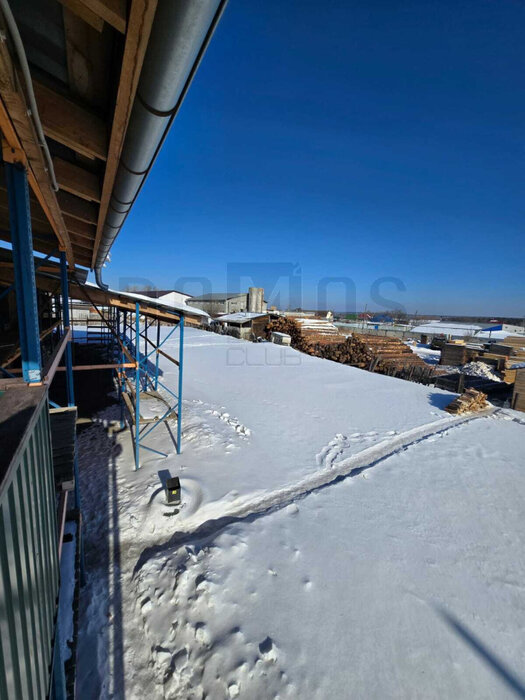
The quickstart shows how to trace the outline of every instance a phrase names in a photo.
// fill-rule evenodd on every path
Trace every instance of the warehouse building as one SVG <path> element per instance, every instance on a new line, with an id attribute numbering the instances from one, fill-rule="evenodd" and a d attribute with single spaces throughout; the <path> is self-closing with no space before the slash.
<path id="1" fill-rule="evenodd" d="M 263 313 L 267 313 L 267 303 L 264 299 L 264 288 L 250 287 L 247 293 L 211 293 L 193 297 L 187 301 L 188 305 L 201 309 L 213 317 L 215 317 L 225 314 L 231 314 L 240 312 Z"/>

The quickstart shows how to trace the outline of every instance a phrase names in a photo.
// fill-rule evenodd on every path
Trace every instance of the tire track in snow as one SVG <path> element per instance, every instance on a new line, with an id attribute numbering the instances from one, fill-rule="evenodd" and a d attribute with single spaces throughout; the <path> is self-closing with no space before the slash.
<path id="1" fill-rule="evenodd" d="M 141 553 L 134 568 L 133 578 L 149 559 L 164 551 L 214 535 L 229 525 L 244 520 L 249 522 L 263 515 L 285 507 L 317 490 L 339 482 L 344 479 L 356 476 L 400 451 L 438 434 L 442 433 L 471 421 L 492 415 L 499 410 L 492 407 L 482 412 L 444 419 L 420 426 L 388 438 L 345 459 L 328 468 L 314 473 L 295 483 L 272 492 L 262 492 L 244 500 L 238 499 L 231 504 L 213 503 L 200 509 L 195 515 L 183 522 L 184 529 L 180 529 L 165 542 L 145 548 Z"/>

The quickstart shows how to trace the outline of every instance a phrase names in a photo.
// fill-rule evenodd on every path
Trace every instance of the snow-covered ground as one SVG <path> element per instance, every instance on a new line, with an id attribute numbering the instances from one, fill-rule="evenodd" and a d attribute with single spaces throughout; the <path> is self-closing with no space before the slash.
<path id="1" fill-rule="evenodd" d="M 431 365 L 435 365 L 439 364 L 441 354 L 441 350 L 432 350 L 428 344 L 416 343 L 412 341 L 406 343 L 411 349 L 414 353 L 423 359 L 426 363 Z"/>
<path id="2" fill-rule="evenodd" d="M 508 698 L 524 687 L 520 676 L 525 645 L 523 497 L 525 493 L 524 415 L 508 411 L 490 411 L 484 416 L 451 417 L 442 410 L 453 396 L 441 391 L 307 356 L 281 346 L 248 343 L 228 337 L 187 329 L 182 455 L 177 456 L 168 431 L 163 425 L 152 434 L 151 446 L 171 453 L 165 460 L 145 451 L 140 471 L 134 472 L 129 432 L 108 435 L 102 421 L 114 417 L 109 409 L 97 425 L 79 435 L 88 579 L 82 598 L 78 691 L 81 698 L 282 698 Z M 168 472 L 181 478 L 183 505 L 179 513 L 164 503 L 162 481 Z M 176 376 L 166 362 L 164 382 L 176 388 Z M 176 342 L 167 342 L 167 353 L 176 353 Z"/>

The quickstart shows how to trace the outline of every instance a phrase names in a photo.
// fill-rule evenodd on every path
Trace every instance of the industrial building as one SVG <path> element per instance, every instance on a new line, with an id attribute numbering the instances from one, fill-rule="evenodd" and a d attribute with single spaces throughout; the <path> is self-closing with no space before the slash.
<path id="1" fill-rule="evenodd" d="M 148 434 L 170 416 L 174 421 L 176 450 L 180 452 L 185 324 L 200 324 L 204 313 L 177 300 L 163 300 L 110 290 L 102 280 L 102 269 L 189 89 L 226 4 L 224 0 L 138 0 L 103 2 L 91 0 L 0 0 L 0 117 L 4 183 L 0 189 L 2 215 L 0 238 L 8 244 L 1 252 L 0 277 L 0 556 L 0 697 L 4 700 L 75 698 L 75 632 L 84 576 L 84 548 L 80 484 L 76 444 L 78 378 L 108 373 L 121 405 L 120 428 L 128 433 L 138 470 L 145 453 L 160 453 L 149 443 Z M 179 388 L 165 404 L 163 415 L 146 416 L 141 406 L 163 386 L 158 364 L 159 353 L 174 365 Z M 90 335 L 95 343 L 80 342 L 69 308 L 72 299 L 83 303 L 76 308 L 98 316 L 100 329 Z M 160 345 L 174 333 L 179 337 L 177 357 L 170 357 Z M 87 381 L 91 398 L 101 391 L 98 380 Z M 173 326 L 160 342 L 160 323 Z M 89 269 L 95 273 L 97 285 L 85 282 Z M 63 587 L 72 580 L 74 588 L 71 599 Z M 73 639 L 62 636 L 71 626 Z M 154 243 L 144 235 L 144 247 Z M 62 556 L 72 546 L 72 556 Z"/>
<path id="2" fill-rule="evenodd" d="M 236 313 L 225 314 L 218 317 L 212 322 L 212 326 L 216 329 L 220 328 L 224 331 L 230 333 L 236 337 L 247 340 L 256 340 L 265 336 L 265 328 L 270 318 L 269 314 L 252 312 L 234 312 Z"/>
<path id="3" fill-rule="evenodd" d="M 230 314 L 239 312 L 262 313 L 267 313 L 267 303 L 264 299 L 264 291 L 262 288 L 250 287 L 247 293 L 211 293 L 193 297 L 187 301 L 189 305 L 201 309 L 211 316 L 216 317 L 222 314 Z"/>

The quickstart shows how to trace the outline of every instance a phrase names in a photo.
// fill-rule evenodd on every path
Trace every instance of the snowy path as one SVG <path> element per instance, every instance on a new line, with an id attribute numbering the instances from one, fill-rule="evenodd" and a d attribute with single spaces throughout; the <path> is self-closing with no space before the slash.
<path id="1" fill-rule="evenodd" d="M 441 410 L 451 395 L 290 352 L 190 330 L 188 334 L 183 455 L 176 456 L 168 434 L 158 432 L 156 446 L 171 453 L 165 461 L 147 456 L 140 472 L 133 472 L 129 435 L 108 437 L 100 426 L 84 432 L 81 439 L 89 575 L 81 637 L 80 698 L 92 698 L 245 699 L 290 698 L 514 698 L 502 668 L 517 678 L 525 648 L 520 629 L 525 625 L 523 505 L 525 474 L 523 418 L 511 411 L 489 411 L 483 416 L 452 417 Z M 178 515 L 164 505 L 158 471 L 180 475 L 185 505 Z M 489 653 L 483 661 L 468 639 L 481 640 Z"/>
<path id="2" fill-rule="evenodd" d="M 202 508 L 192 508 L 190 517 L 185 516 L 185 510 L 181 514 L 181 519 L 177 518 L 177 530 L 168 542 L 144 549 L 135 567 L 135 574 L 149 558 L 168 547 L 177 547 L 202 537 L 207 537 L 229 525 L 247 518 L 280 509 L 308 495 L 317 490 L 338 482 L 344 478 L 357 475 L 398 452 L 422 441 L 445 432 L 464 423 L 491 415 L 495 410 L 491 408 L 482 413 L 448 418 L 425 425 L 388 438 L 347 458 L 334 463 L 331 451 L 319 453 L 324 460 L 329 453 L 331 457 L 327 468 L 312 474 L 298 483 L 267 493 L 255 494 L 233 501 L 224 502 L 219 501 Z M 342 435 L 335 440 L 338 455 L 344 453 L 340 446 L 347 438 Z M 140 544 L 146 544 L 143 537 Z"/>

